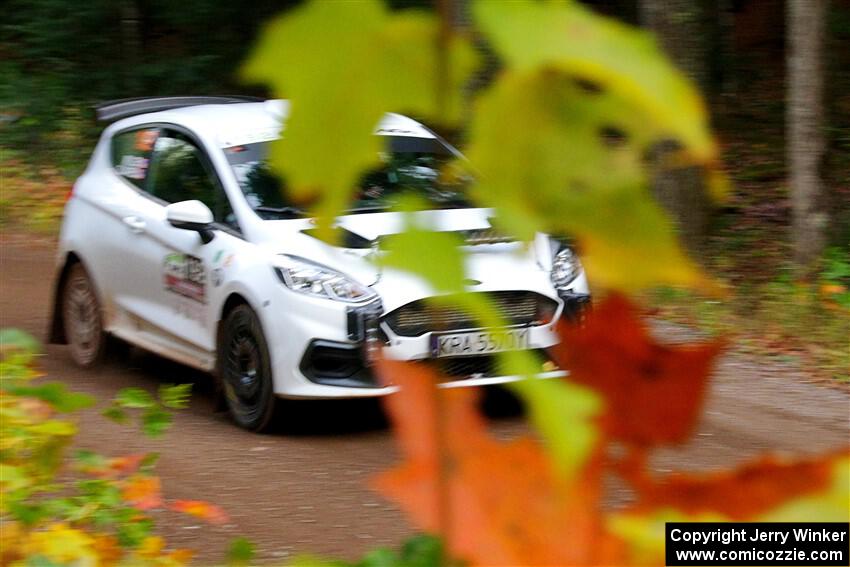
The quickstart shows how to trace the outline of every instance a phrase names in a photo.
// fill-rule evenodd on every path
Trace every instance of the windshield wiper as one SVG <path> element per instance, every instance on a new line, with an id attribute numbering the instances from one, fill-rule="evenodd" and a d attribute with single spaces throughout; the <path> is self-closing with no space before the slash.
<path id="1" fill-rule="evenodd" d="M 305 217 L 306 215 L 305 211 L 297 207 L 289 206 L 277 207 L 259 206 L 252 209 L 256 212 L 261 213 L 273 214 L 293 218 L 298 218 Z"/>

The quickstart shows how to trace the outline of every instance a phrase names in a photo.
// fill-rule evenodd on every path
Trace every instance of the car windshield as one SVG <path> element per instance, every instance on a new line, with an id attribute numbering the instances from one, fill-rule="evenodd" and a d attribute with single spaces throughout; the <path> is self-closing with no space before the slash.
<path id="1" fill-rule="evenodd" d="M 466 184 L 464 180 L 449 184 L 441 179 L 440 169 L 458 155 L 454 150 L 436 138 L 386 136 L 386 149 L 380 153 L 381 165 L 363 175 L 358 183 L 358 192 L 347 213 L 362 213 L 389 210 L 403 193 L 413 193 L 424 199 L 434 208 L 462 208 L 469 207 L 464 191 Z M 230 147 L 224 150 L 249 205 L 263 218 L 269 219 L 298 217 L 305 213 L 286 198 L 285 182 L 269 168 L 267 160 L 269 149 L 269 141 Z"/>

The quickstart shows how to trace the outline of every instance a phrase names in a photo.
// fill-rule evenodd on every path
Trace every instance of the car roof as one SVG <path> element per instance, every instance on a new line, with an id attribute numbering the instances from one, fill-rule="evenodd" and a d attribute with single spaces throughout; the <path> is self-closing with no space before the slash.
<path id="1" fill-rule="evenodd" d="M 272 140 L 280 137 L 281 127 L 289 113 L 289 100 L 269 100 L 262 102 L 253 102 L 222 104 L 202 104 L 142 114 L 120 120 L 113 125 L 118 129 L 148 123 L 171 123 L 185 127 L 215 142 L 220 148 Z M 436 138 L 435 134 L 421 123 L 400 114 L 388 113 L 380 121 L 375 131 L 377 135 L 429 138 Z"/>

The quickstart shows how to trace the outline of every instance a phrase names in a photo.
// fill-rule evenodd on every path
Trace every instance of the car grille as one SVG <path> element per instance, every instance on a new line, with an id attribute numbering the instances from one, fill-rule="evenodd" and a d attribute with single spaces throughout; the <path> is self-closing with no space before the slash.
<path id="1" fill-rule="evenodd" d="M 482 355 L 480 356 L 450 357 L 439 359 L 429 359 L 418 362 L 430 367 L 441 374 L 446 381 L 451 381 L 465 379 L 503 376 L 509 374 L 502 367 L 500 358 L 496 355 Z M 530 351 L 539 361 L 539 372 L 552 371 L 558 369 L 545 350 L 539 349 Z"/>
<path id="2" fill-rule="evenodd" d="M 428 299 L 424 299 L 409 303 L 387 314 L 383 319 L 396 334 L 402 336 L 418 336 L 427 332 L 472 329 L 480 327 L 480 323 L 465 310 L 457 306 L 444 304 L 439 305 Z M 550 319 L 557 306 L 557 301 L 532 291 L 501 291 L 488 293 L 490 300 L 507 324 L 512 326 L 541 324 L 545 322 L 542 318 L 548 311 Z"/>

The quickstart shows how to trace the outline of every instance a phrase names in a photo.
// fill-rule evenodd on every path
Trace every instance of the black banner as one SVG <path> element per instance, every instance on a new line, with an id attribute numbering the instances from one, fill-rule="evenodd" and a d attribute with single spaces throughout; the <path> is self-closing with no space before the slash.
<path id="1" fill-rule="evenodd" d="M 671 523 L 666 523 L 666 565 L 671 566 L 850 566 L 850 524 L 837 522 L 775 523 Z"/>

